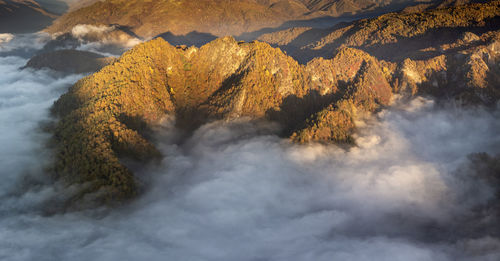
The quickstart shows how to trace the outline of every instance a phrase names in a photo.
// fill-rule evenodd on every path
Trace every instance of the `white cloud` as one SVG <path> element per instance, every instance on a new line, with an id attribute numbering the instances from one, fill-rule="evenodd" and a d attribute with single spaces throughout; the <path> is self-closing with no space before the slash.
<path id="1" fill-rule="evenodd" d="M 17 35 L 5 34 L 0 34 L 0 56 L 6 56 L 6 52 L 15 52 L 13 51 L 21 52 L 30 53 L 37 49 L 42 48 L 45 43 L 50 39 L 49 35 L 45 33 L 36 33 L 32 34 L 21 34 Z"/>
<path id="2" fill-rule="evenodd" d="M 79 76 L 56 78 L 47 71 L 18 70 L 27 60 L 13 57 L 0 58 L 0 141 L 0 259 L 14 260 L 288 260 L 499 260 L 498 218 L 492 216 L 492 228 L 485 232 L 474 231 L 476 210 L 493 197 L 491 187 L 469 173 L 456 171 L 465 165 L 467 154 L 481 151 L 500 153 L 499 113 L 478 109 L 436 108 L 429 100 L 417 99 L 410 104 L 384 111 L 366 122 L 357 135 L 359 146 L 346 150 L 333 145 L 314 144 L 297 145 L 273 135 L 273 124 L 247 122 L 244 118 L 237 122 L 215 122 L 201 127 L 188 141 L 178 144 L 171 120 L 167 120 L 155 140 L 165 156 L 161 166 L 152 167 L 140 175 L 149 186 L 146 194 L 131 204 L 120 209 L 42 216 L 38 211 L 40 202 L 61 192 L 49 184 L 13 194 L 20 179 L 27 173 L 43 176 L 43 164 L 50 155 L 43 147 L 48 135 L 38 132 L 38 122 L 49 119 L 47 110 L 68 85 L 77 80 Z"/>
<path id="3" fill-rule="evenodd" d="M 108 26 L 102 25 L 98 26 L 85 24 L 80 24 L 73 27 L 71 32 L 74 37 L 78 38 L 82 38 L 90 34 L 102 34 L 109 33 L 117 29 L 113 26 Z"/>
<path id="4" fill-rule="evenodd" d="M 72 36 L 81 41 L 82 45 L 78 49 L 87 51 L 102 52 L 102 48 L 106 49 L 106 45 L 116 46 L 122 48 L 129 49 L 142 42 L 141 40 L 126 33 L 119 30 L 116 26 L 112 26 L 100 25 L 99 26 L 86 24 L 81 24 L 74 26 L 71 32 Z"/>
<path id="5" fill-rule="evenodd" d="M 7 33 L 3 33 L 1 34 L 0 35 L 0 44 L 2 44 L 10 42 L 14 37 L 14 35 L 12 34 Z"/>

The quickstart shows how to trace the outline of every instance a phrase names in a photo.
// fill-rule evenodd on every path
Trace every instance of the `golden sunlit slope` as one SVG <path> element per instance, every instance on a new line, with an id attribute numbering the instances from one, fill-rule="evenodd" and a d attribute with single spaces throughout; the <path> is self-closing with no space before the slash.
<path id="1" fill-rule="evenodd" d="M 283 135 L 290 135 L 305 126 L 307 118 L 329 106 L 334 113 L 342 109 L 343 120 L 326 127 L 331 134 L 312 139 L 328 141 L 353 142 L 350 136 L 354 127 L 352 119 L 358 112 L 375 110 L 381 105 L 388 105 L 391 95 L 391 90 L 377 60 L 359 51 L 359 61 L 351 66 L 348 73 L 336 76 L 336 66 L 343 66 L 340 62 L 320 59 L 306 66 L 299 64 L 279 50 L 264 43 L 238 43 L 232 38 L 225 37 L 214 41 L 200 48 L 181 49 L 172 46 L 160 38 L 140 45 L 125 54 L 117 61 L 91 76 L 82 79 L 55 103 L 52 111 L 61 119 L 53 133 L 57 154 L 54 170 L 57 176 L 71 183 L 83 184 L 81 196 L 91 193 L 97 201 L 113 202 L 132 197 L 138 192 L 137 184 L 131 171 L 121 163 L 122 159 L 144 162 L 155 158 L 159 153 L 148 139 L 148 130 L 160 123 L 163 118 L 169 115 L 176 116 L 178 127 L 188 131 L 210 120 L 238 118 L 244 116 L 256 119 L 265 119 L 277 121 L 283 125 Z M 354 76 L 363 70 L 378 81 L 374 86 L 363 85 L 365 76 Z M 339 79 L 350 84 L 346 88 L 339 86 Z M 348 100 L 340 107 L 336 104 L 344 97 Z M 342 125 L 348 121 L 351 125 Z"/>
<path id="2" fill-rule="evenodd" d="M 148 162 L 161 156 L 149 139 L 151 130 L 167 116 L 175 116 L 178 127 L 187 132 L 210 120 L 247 117 L 251 119 L 276 121 L 282 125 L 282 134 L 298 142 L 312 141 L 354 143 L 355 120 L 390 104 L 394 92 L 407 97 L 416 94 L 429 94 L 442 98 L 451 98 L 466 102 L 491 104 L 499 100 L 499 60 L 500 34 L 491 33 L 477 38 L 477 44 L 460 43 L 460 54 L 437 56 L 429 60 L 415 61 L 408 59 L 398 63 L 379 60 L 363 51 L 352 48 L 340 48 L 331 60 L 317 58 L 302 66 L 281 51 L 263 43 L 238 43 L 232 38 L 220 38 L 200 48 L 177 49 L 160 38 L 140 45 L 125 54 L 117 61 L 93 75 L 81 80 L 56 102 L 52 111 L 61 119 L 54 131 L 54 139 L 57 154 L 54 169 L 56 176 L 72 184 L 80 184 L 83 190 L 74 200 L 84 198 L 93 202 L 118 202 L 134 196 L 141 189 L 132 172 L 122 162 Z"/>
<path id="3" fill-rule="evenodd" d="M 144 38 L 153 37 L 167 32 L 177 35 L 185 35 L 193 32 L 206 33 L 218 36 L 232 35 L 236 36 L 246 33 L 255 32 L 262 29 L 277 28 L 285 23 L 300 20 L 304 20 L 322 17 L 336 17 L 344 15 L 362 15 L 366 13 L 381 13 L 416 4 L 412 1 L 404 0 L 325 0 L 318 1 L 304 0 L 203 0 L 196 1 L 179 0 L 89 0 L 80 5 L 72 2 L 70 12 L 56 20 L 53 25 L 46 29 L 49 33 L 68 32 L 75 26 L 79 24 L 104 25 L 117 25 L 129 28 L 133 33 Z"/>
<path id="4" fill-rule="evenodd" d="M 107 0 L 85 7 L 69 13 L 56 20 L 54 24 L 46 30 L 50 32 L 65 32 L 69 31 L 78 24 L 117 24 L 128 27 L 136 34 L 142 37 L 151 37 L 168 32 L 178 35 L 184 35 L 194 31 L 213 34 L 218 36 L 229 35 L 238 35 L 244 32 L 254 31 L 266 27 L 274 27 L 291 18 L 287 10 L 282 10 L 249 0 L 230 1 L 222 0 L 201 0 L 197 1 L 175 0 Z"/>
<path id="5" fill-rule="evenodd" d="M 347 46 L 366 47 L 396 43 L 403 39 L 412 38 L 416 38 L 434 30 L 442 29 L 451 30 L 451 28 L 482 27 L 492 24 L 496 24 L 500 15 L 500 1 L 492 1 L 486 4 L 474 4 L 434 10 L 423 13 L 417 13 L 407 14 L 403 13 L 395 14 L 386 14 L 374 19 L 361 20 L 350 25 L 348 30 L 345 28 L 337 29 L 314 44 L 314 49 L 322 48 L 328 45 L 333 48 L 343 45 Z"/>
<path id="6" fill-rule="evenodd" d="M 313 11 L 319 11 L 332 16 L 338 16 L 348 14 L 353 14 L 359 12 L 368 11 L 373 10 L 377 8 L 400 2 L 411 2 L 409 1 L 404 1 L 384 0 L 380 1 L 374 0 L 314 0 L 300 0 L 303 2 Z"/>
<path id="7" fill-rule="evenodd" d="M 344 23 L 328 29 L 321 29 L 301 28 L 300 33 L 295 29 L 289 29 L 284 31 L 263 35 L 259 39 L 295 52 L 300 59 L 308 60 L 312 57 L 321 56 L 329 58 L 336 49 L 342 46 L 347 46 L 361 48 L 378 57 L 389 59 L 402 59 L 422 53 L 421 49 L 432 47 L 437 49 L 442 44 L 454 42 L 460 38 L 462 33 L 469 31 L 479 33 L 500 29 L 500 1 L 490 1 L 483 4 L 460 5 L 422 12 L 410 13 L 405 12 L 384 14 L 376 18 L 359 20 L 351 23 Z"/>

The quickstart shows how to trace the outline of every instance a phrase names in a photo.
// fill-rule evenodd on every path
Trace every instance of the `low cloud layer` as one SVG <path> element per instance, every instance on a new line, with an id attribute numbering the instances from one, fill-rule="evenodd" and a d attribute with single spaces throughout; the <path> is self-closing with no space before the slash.
<path id="1" fill-rule="evenodd" d="M 98 26 L 85 24 L 80 24 L 73 27 L 71 34 L 72 36 L 80 41 L 81 45 L 77 49 L 86 51 L 90 51 L 100 53 L 109 56 L 113 54 L 120 54 L 125 50 L 129 49 L 142 42 L 141 40 L 126 33 L 120 30 L 115 26 L 108 26 L 102 25 Z"/>
<path id="2" fill-rule="evenodd" d="M 0 35 L 0 44 L 4 44 L 10 42 L 14 37 L 14 35 L 12 34 L 7 33 L 3 33 L 1 34 Z"/>
<path id="3" fill-rule="evenodd" d="M 48 71 L 19 70 L 28 61 L 20 57 L 9 56 L 0 58 L 0 123 L 0 148 L 0 175 L 2 179 L 0 186 L 1 210 L 5 209 L 12 201 L 6 197 L 11 193 L 13 193 L 25 175 L 29 175 L 42 177 L 45 162 L 50 158 L 50 153 L 44 147 L 49 136 L 41 131 L 40 127 L 43 122 L 49 120 L 48 109 L 57 98 L 73 83 L 82 76 L 75 75 L 62 78 L 58 78 L 55 73 Z M 28 202 L 17 202 L 14 204 L 23 204 Z M 4 238 L 0 232 L 0 238 Z"/>
<path id="4" fill-rule="evenodd" d="M 477 152 L 500 153 L 500 113 L 477 109 L 461 109 L 450 107 L 436 107 L 432 101 L 420 98 L 384 111 L 360 124 L 356 147 L 346 149 L 324 144 L 296 145 L 273 134 L 276 126 L 268 123 L 254 123 L 243 119 L 237 122 L 216 122 L 201 127 L 188 141 L 178 144 L 172 122 L 168 119 L 158 132 L 156 143 L 165 156 L 161 166 L 154 166 L 140 174 L 147 187 L 147 192 L 135 202 L 122 208 L 45 216 L 37 211 L 39 203 L 58 194 L 51 185 L 19 190 L 20 179 L 27 175 L 43 176 L 43 165 L 51 156 L 43 146 L 48 137 L 38 130 L 41 121 L 48 120 L 48 108 L 67 87 L 81 76 L 55 77 L 48 71 L 18 70 L 27 60 L 16 57 L 2 57 L 0 61 L 0 161 L 2 182 L 0 186 L 0 259 L 19 260 L 250 260 L 500 260 L 500 246 L 498 218 L 487 211 L 477 212 L 494 199 L 494 187 L 467 171 L 469 153 Z"/>
<path id="5" fill-rule="evenodd" d="M 17 57 L 30 58 L 36 50 L 38 50 L 44 46 L 49 39 L 50 41 L 50 35 L 45 33 L 37 33 L 35 34 L 20 34 L 16 35 L 10 34 L 0 34 L 0 57 L 4 57 L 13 56 Z"/>

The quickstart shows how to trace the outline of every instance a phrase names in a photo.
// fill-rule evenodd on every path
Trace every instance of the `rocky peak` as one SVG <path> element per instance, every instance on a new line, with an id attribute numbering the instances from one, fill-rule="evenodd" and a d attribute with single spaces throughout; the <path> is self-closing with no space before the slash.
<path id="1" fill-rule="evenodd" d="M 158 152 L 148 140 L 148 130 L 157 124 L 165 117 L 171 115 L 176 117 L 178 127 L 187 130 L 195 128 L 212 119 L 230 119 L 240 117 L 247 117 L 258 120 L 266 119 L 279 122 L 283 128 L 283 135 L 289 135 L 307 127 L 306 120 L 326 108 L 337 116 L 324 118 L 330 120 L 348 121 L 357 116 L 336 104 L 346 98 L 361 111 L 371 111 L 389 103 L 391 94 L 384 74 L 376 59 L 359 50 L 343 50 L 332 60 L 318 59 L 306 65 L 302 65 L 278 49 L 261 42 L 238 42 L 231 37 L 223 37 L 199 48 L 178 48 L 159 38 L 139 45 L 127 52 L 118 60 L 94 74 L 81 80 L 55 103 L 53 112 L 61 118 L 55 132 L 58 153 L 55 168 L 56 173 L 69 182 L 89 182 L 93 185 L 82 191 L 82 196 L 88 193 L 94 193 L 103 187 L 109 187 L 106 193 L 95 197 L 105 201 L 115 198 L 124 199 L 140 191 L 133 174 L 120 160 L 124 158 L 137 160 L 154 159 Z M 343 135 L 324 136 L 320 139 L 337 140 L 346 140 L 354 128 L 353 124 L 340 127 Z M 345 56 L 356 54 L 357 64 L 348 70 L 344 68 Z M 314 135 L 301 135 L 308 139 L 316 139 Z M 71 163 L 78 162 L 76 169 Z"/>
<path id="2" fill-rule="evenodd" d="M 79 195 L 79 199 L 92 195 L 94 201 L 120 201 L 131 197 L 141 191 L 137 176 L 123 163 L 132 160 L 141 163 L 159 157 L 159 152 L 150 141 L 150 131 L 166 117 L 175 117 L 177 126 L 187 135 L 202 124 L 218 119 L 229 120 L 242 117 L 252 120 L 266 120 L 278 122 L 282 128 L 278 134 L 298 142 L 316 141 L 355 144 L 356 119 L 391 105 L 394 93 L 410 96 L 417 94 L 431 95 L 439 99 L 454 99 L 468 103 L 492 104 L 499 100 L 498 32 L 490 30 L 463 38 L 463 32 L 454 36 L 454 42 L 438 43 L 422 50 L 426 55 L 385 60 L 377 51 L 380 46 L 391 47 L 388 52 L 397 52 L 398 44 L 381 42 L 355 47 L 340 44 L 330 55 L 332 59 L 316 58 L 304 65 L 299 63 L 280 49 L 261 42 L 238 42 L 230 36 L 217 39 L 201 47 L 174 46 L 160 38 L 139 45 L 124 54 L 119 60 L 77 83 L 55 103 L 53 111 L 61 119 L 54 131 L 57 156 L 54 166 L 57 175 L 71 184 L 90 184 Z M 365 20 L 348 25 L 348 29 L 335 36 L 340 41 L 352 40 L 364 44 L 366 39 L 377 40 L 389 31 L 395 32 L 397 24 L 409 23 L 415 31 L 400 30 L 397 35 L 416 34 L 451 23 L 451 26 L 461 26 L 472 32 L 470 24 L 476 25 L 497 15 L 497 0 L 484 5 L 472 5 L 470 14 L 466 14 L 460 9 L 445 9 L 419 15 L 401 16 L 397 14 L 383 16 L 378 20 Z M 408 17 L 395 24 L 383 22 Z M 483 9 L 483 18 L 471 17 Z M 450 15 L 456 20 L 447 22 L 441 19 Z M 381 23 L 386 27 L 370 28 Z M 428 20 L 436 14 L 438 21 Z M 363 36 L 367 29 L 370 33 L 368 38 Z M 362 23 L 368 28 L 356 28 Z"/>

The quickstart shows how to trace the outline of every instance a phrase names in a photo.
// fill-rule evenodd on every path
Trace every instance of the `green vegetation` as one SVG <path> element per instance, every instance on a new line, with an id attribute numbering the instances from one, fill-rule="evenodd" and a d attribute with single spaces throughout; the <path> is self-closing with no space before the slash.
<path id="1" fill-rule="evenodd" d="M 82 79 L 55 103 L 52 111 L 61 119 L 54 131 L 57 155 L 54 170 L 58 177 L 70 183 L 80 184 L 83 189 L 77 198 L 92 196 L 94 201 L 115 202 L 133 197 L 140 190 L 132 172 L 122 163 L 131 160 L 143 162 L 159 157 L 160 153 L 148 140 L 148 130 L 167 115 L 175 115 L 180 128 L 193 129 L 209 119 L 241 117 L 266 118 L 281 122 L 290 134 L 298 127 L 306 125 L 302 122 L 345 95 L 357 106 L 365 102 L 372 102 L 366 109 L 373 110 L 379 102 L 386 103 L 386 94 L 379 91 L 378 83 L 361 80 L 370 78 L 366 74 L 379 74 L 372 77 L 377 81 L 384 77 L 375 65 L 367 67 L 366 73 L 361 65 L 353 71 L 352 87 L 339 90 L 337 82 L 311 79 L 331 78 L 333 73 L 342 63 L 320 59 L 306 66 L 300 65 L 281 51 L 263 43 L 239 43 L 229 36 L 214 41 L 200 48 L 179 49 L 172 46 L 160 38 L 140 45 L 126 53 L 118 60 L 91 76 Z M 352 114 L 346 114 L 340 111 L 315 116 L 327 125 L 337 124 L 333 133 L 316 133 L 311 139 L 329 139 L 335 141 L 348 141 L 352 128 Z M 359 50 L 359 56 L 374 63 L 375 59 Z"/>
<path id="2" fill-rule="evenodd" d="M 84 188 L 80 196 L 88 192 L 98 193 L 97 200 L 108 202 L 129 198 L 139 191 L 131 171 L 120 162 L 120 157 L 129 157 L 136 160 L 147 160 L 159 156 L 159 151 L 140 134 L 146 130 L 136 122 L 155 123 L 174 109 L 167 88 L 167 74 L 165 68 L 176 55 L 175 48 L 160 39 L 143 44 L 124 54 L 121 59 L 97 73 L 81 80 L 56 102 L 52 112 L 61 118 L 54 133 L 54 138 L 57 145 L 56 163 L 54 169 L 58 176 L 71 183 L 81 184 Z"/>

